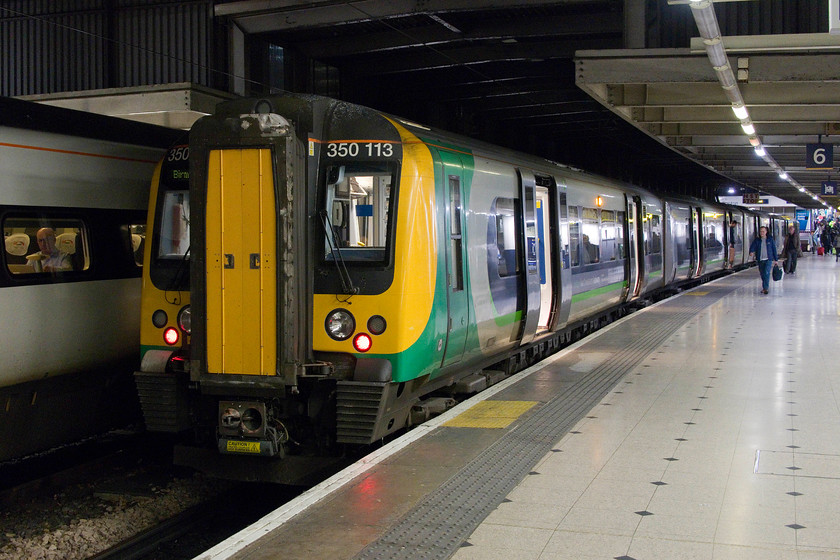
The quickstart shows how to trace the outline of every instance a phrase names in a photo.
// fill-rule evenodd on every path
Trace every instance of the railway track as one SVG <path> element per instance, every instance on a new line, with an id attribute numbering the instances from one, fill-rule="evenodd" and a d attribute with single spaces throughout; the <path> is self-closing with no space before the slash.
<path id="1" fill-rule="evenodd" d="M 92 557 L 91 560 L 143 560 L 159 550 L 161 546 L 176 540 L 210 521 L 217 513 L 206 504 L 199 504 L 188 509 L 128 539 L 123 541 Z M 187 550 L 183 550 L 185 554 L 189 554 Z M 184 556 L 189 558 L 195 555 Z"/>

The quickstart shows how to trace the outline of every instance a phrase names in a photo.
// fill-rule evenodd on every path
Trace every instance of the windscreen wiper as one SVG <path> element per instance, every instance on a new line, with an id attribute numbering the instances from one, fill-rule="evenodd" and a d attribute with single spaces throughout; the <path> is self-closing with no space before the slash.
<path id="1" fill-rule="evenodd" d="M 188 247 L 180 259 L 175 273 L 173 276 L 169 285 L 165 290 L 165 294 L 170 291 L 174 291 L 178 292 L 178 299 L 171 302 L 176 305 L 180 305 L 181 280 L 182 280 L 184 271 L 189 269 L 187 265 L 191 247 Z"/>
<path id="2" fill-rule="evenodd" d="M 339 243 L 326 210 L 320 210 L 321 221 L 327 241 L 341 281 L 343 291 L 351 297 L 359 292 L 359 289 L 354 286 L 350 275 L 346 267 L 342 254 L 338 247 Z M 349 301 L 349 298 L 344 301 Z"/>

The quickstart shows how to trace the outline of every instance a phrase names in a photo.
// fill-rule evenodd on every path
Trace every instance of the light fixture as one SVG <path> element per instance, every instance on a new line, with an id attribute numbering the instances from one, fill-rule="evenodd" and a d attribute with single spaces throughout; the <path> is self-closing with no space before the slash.
<path id="1" fill-rule="evenodd" d="M 779 174 L 779 177 L 784 180 L 787 180 L 789 176 L 788 175 L 785 171 L 781 171 Z"/>
<path id="2" fill-rule="evenodd" d="M 756 131 L 752 123 L 749 123 L 745 124 L 741 124 L 741 126 L 744 132 L 749 135 L 754 135 Z"/>
<path id="3" fill-rule="evenodd" d="M 729 195 L 730 194 L 734 194 L 736 192 L 734 187 L 730 187 L 728 190 Z"/>
<path id="4" fill-rule="evenodd" d="M 760 146 L 755 147 L 755 152 L 758 156 L 762 157 L 766 155 L 766 152 L 763 147 L 759 145 Z"/>
<path id="5" fill-rule="evenodd" d="M 760 140 L 756 137 L 750 137 L 749 141 L 752 146 L 755 147 L 759 147 L 761 144 Z"/>
<path id="6" fill-rule="evenodd" d="M 749 115 L 747 110 L 745 106 L 741 105 L 742 106 L 732 106 L 732 109 L 735 115 L 739 120 L 743 120 L 747 119 Z"/>

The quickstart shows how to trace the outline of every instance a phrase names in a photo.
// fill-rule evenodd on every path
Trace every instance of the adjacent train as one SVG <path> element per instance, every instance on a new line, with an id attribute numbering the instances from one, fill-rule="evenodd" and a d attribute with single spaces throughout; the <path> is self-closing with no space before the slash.
<path id="1" fill-rule="evenodd" d="M 131 377 L 136 368 L 142 255 L 149 184 L 155 166 L 178 136 L 172 131 L 148 125 L 0 97 L 0 221 L 5 239 L 0 264 L 0 319 L 4 324 L 0 347 L 0 461 L 17 458 L 96 434 L 141 418 Z"/>
<path id="2" fill-rule="evenodd" d="M 228 102 L 193 126 L 188 144 L 172 149 L 155 175 L 148 218 L 150 241 L 145 261 L 141 335 L 142 367 L 135 375 L 149 430 L 189 433 L 194 442 L 179 460 L 205 468 L 213 454 L 261 456 L 235 462 L 226 475 L 290 481 L 313 470 L 317 458 L 340 453 L 344 444 L 369 444 L 421 420 L 448 403 L 446 395 L 476 391 L 547 356 L 571 340 L 623 314 L 637 303 L 747 263 L 747 246 L 761 224 L 783 232 L 784 220 L 717 203 L 665 196 L 523 154 L 460 137 L 353 104 L 315 96 L 290 95 Z"/>

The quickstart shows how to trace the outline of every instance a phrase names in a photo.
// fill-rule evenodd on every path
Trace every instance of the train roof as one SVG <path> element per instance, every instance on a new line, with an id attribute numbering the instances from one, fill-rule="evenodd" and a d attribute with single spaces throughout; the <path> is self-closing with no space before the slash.
<path id="1" fill-rule="evenodd" d="M 356 119 L 374 117 L 385 117 L 399 123 L 421 138 L 438 140 L 444 143 L 467 146 L 479 157 L 502 157 L 545 170 L 552 170 L 560 176 L 571 174 L 585 177 L 589 180 L 607 184 L 663 199 L 690 203 L 694 202 L 721 207 L 728 206 L 716 200 L 703 200 L 679 194 L 655 191 L 645 187 L 601 175 L 521 151 L 497 145 L 415 122 L 393 114 L 350 102 L 312 94 L 302 94 L 291 92 L 284 92 L 259 98 L 241 98 L 220 103 L 212 117 L 222 118 L 226 116 L 280 109 L 291 110 L 293 115 L 283 114 L 310 130 L 319 127 L 319 117 L 313 114 L 317 111 L 334 115 L 341 114 L 343 118 Z M 262 102 L 267 104 L 260 109 Z"/>
<path id="2" fill-rule="evenodd" d="M 45 132 L 136 145 L 163 148 L 168 148 L 177 143 L 186 139 L 186 132 L 160 126 L 92 113 L 47 105 L 6 97 L 0 97 L 0 126 Z"/>

